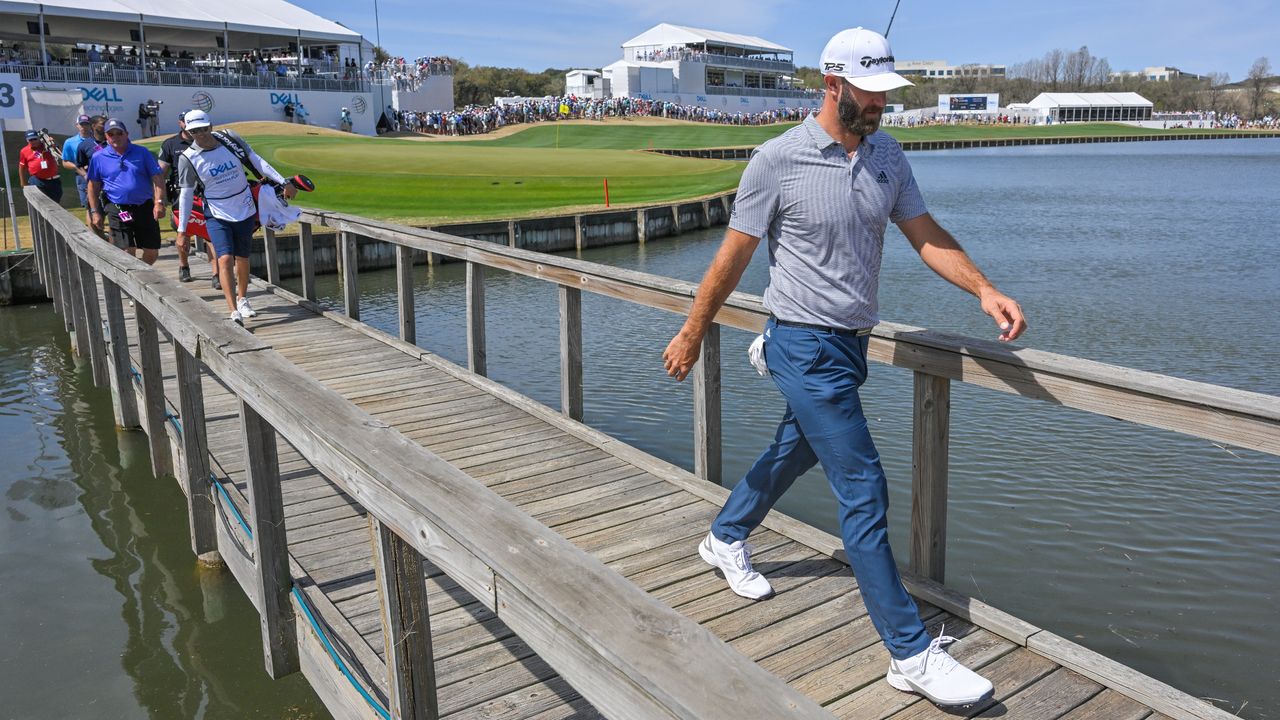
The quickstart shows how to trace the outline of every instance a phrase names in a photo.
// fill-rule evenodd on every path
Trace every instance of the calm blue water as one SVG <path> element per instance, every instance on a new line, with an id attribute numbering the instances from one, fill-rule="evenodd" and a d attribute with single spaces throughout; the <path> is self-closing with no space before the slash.
<path id="1" fill-rule="evenodd" d="M 1182 688 L 1252 718 L 1280 718 L 1280 686 L 1272 659 L 1280 638 L 1275 612 L 1280 595 L 1280 459 L 956 383 L 953 390 L 948 585 Z M 1019 299 L 1031 322 L 1025 346 L 1273 395 L 1280 394 L 1275 348 L 1280 339 L 1279 140 L 1242 140 L 1066 146 L 917 153 L 910 157 L 932 211 L 1004 291 Z M 680 318 L 593 295 L 583 297 L 586 422 L 664 459 L 692 467 L 692 388 L 666 378 L 660 357 Z M 558 408 L 557 295 L 552 285 L 490 270 L 487 288 L 489 375 L 541 401 Z M 993 339 L 997 332 L 973 299 L 934 276 L 894 228 L 886 238 L 880 306 L 887 320 Z M 776 390 L 746 365 L 747 333 L 726 330 L 723 337 L 725 477 L 735 482 L 771 437 L 783 407 Z M 891 483 L 893 541 L 904 563 L 910 504 L 911 373 L 875 364 L 864 398 Z M 418 344 L 465 365 L 463 273 L 459 264 L 417 269 Z M 722 228 L 654 242 L 583 252 L 586 260 L 697 281 L 718 247 Z M 800 480 L 782 501 L 781 510 L 834 532 L 834 501 L 817 469 Z M 387 271 L 361 273 L 362 318 L 395 333 L 394 277 Z M 767 257 L 759 251 L 739 288 L 759 295 L 767 282 Z M 340 307 L 337 285 L 330 277 L 321 289 Z"/>

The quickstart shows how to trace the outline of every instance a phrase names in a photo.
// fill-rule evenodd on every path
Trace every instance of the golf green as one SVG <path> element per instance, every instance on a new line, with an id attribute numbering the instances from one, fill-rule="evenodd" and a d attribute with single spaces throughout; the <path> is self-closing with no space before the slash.
<path id="1" fill-rule="evenodd" d="M 645 152 L 608 150 L 513 148 L 492 147 L 470 142 L 437 142 L 333 135 L 295 136 L 245 134 L 253 149 L 284 174 L 305 173 L 314 180 L 318 189 L 302 201 L 308 206 L 416 224 L 498 218 L 604 208 L 606 180 L 611 206 L 654 204 L 708 195 L 735 188 L 745 164 L 738 162 L 674 158 Z"/>

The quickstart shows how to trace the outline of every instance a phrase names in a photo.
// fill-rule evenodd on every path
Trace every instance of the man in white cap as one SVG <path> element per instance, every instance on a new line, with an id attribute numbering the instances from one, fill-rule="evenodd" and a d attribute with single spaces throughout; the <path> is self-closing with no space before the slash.
<path id="1" fill-rule="evenodd" d="M 185 128 L 193 142 L 178 158 L 178 183 L 180 190 L 177 233 L 186 234 L 197 185 L 203 186 L 203 210 L 206 230 L 215 253 L 222 288 L 233 322 L 243 325 L 243 320 L 258 315 L 247 299 L 251 243 L 256 224 L 257 208 L 251 188 L 245 176 L 246 168 L 276 184 L 285 185 L 285 179 L 264 160 L 257 155 L 241 137 L 228 130 L 215 135 L 209 115 L 202 110 L 190 110 L 185 117 Z"/>
<path id="2" fill-rule="evenodd" d="M 949 234 L 929 214 L 899 143 L 878 130 L 888 91 L 911 83 L 894 72 L 894 59 L 886 38 L 873 31 L 855 27 L 833 36 L 821 55 L 825 94 L 820 112 L 755 150 L 742 178 L 724 243 L 702 281 L 688 319 L 663 354 L 668 374 L 682 381 L 699 357 L 701 342 L 720 307 L 737 284 L 761 238 L 768 238 L 770 281 L 763 300 L 771 315 L 761 339 L 767 371 L 789 404 L 772 443 L 735 487 L 699 548 L 700 557 L 723 572 L 733 592 L 754 600 L 773 595 L 769 582 L 753 569 L 747 538 L 798 476 L 820 461 L 838 501 L 843 543 L 867 611 L 891 656 L 886 680 L 897 689 L 919 692 L 941 706 L 970 705 L 992 696 L 992 683 L 954 661 L 943 648 L 952 638 L 930 638 L 900 578 L 887 537 L 887 483 L 857 393 L 866 376 L 868 334 L 879 321 L 877 295 L 884 231 L 888 221 L 895 222 L 925 263 L 940 276 L 976 296 L 999 327 L 1001 341 L 1015 340 L 1027 327 L 1019 305 L 994 287 Z"/>

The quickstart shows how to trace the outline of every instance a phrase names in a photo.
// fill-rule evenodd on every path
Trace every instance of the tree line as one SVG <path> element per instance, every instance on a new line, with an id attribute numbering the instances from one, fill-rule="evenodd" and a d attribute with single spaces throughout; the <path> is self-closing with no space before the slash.
<path id="1" fill-rule="evenodd" d="M 1276 115 L 1280 106 L 1280 93 L 1271 92 L 1271 87 L 1280 86 L 1280 78 L 1273 75 L 1269 60 L 1265 57 L 1257 58 L 1244 81 L 1232 83 L 1226 73 L 1212 72 L 1200 77 L 1179 76 L 1163 81 L 1150 79 L 1140 72 L 1114 75 L 1107 58 L 1093 55 L 1085 45 L 1074 51 L 1055 49 L 1041 57 L 1009 66 L 1004 77 L 967 74 L 944 78 L 912 77 L 915 85 L 892 92 L 888 102 L 901 103 L 910 108 L 935 106 L 938 94 L 1000 93 L 1001 104 L 1028 102 L 1042 92 L 1136 92 L 1152 102 L 1155 110 L 1169 112 L 1211 110 L 1220 113 L 1236 113 L 1248 118 Z M 964 70 L 975 66 L 959 66 Z"/>

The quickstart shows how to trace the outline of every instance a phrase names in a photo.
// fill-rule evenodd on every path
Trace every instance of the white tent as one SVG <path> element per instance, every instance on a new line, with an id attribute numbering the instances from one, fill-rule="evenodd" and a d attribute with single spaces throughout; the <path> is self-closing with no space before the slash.
<path id="1" fill-rule="evenodd" d="M 1129 92 L 1111 93 L 1041 93 L 1026 106 L 1039 112 L 1042 117 L 1050 118 L 1058 122 L 1089 121 L 1133 121 L 1150 120 L 1154 104 L 1137 93 Z"/>

